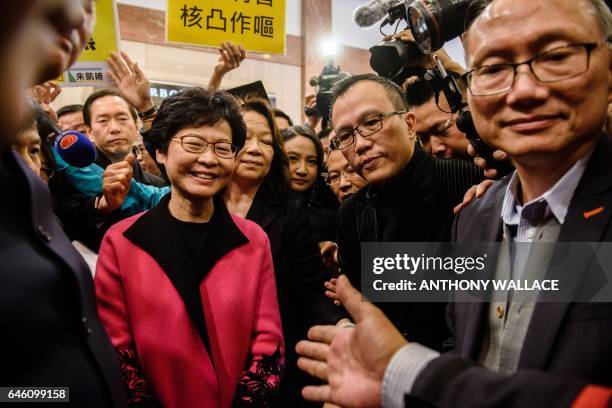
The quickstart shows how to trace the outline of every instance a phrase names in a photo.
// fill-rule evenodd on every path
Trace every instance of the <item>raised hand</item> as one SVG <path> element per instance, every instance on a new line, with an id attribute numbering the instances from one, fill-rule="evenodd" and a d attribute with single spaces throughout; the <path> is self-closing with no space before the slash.
<path id="1" fill-rule="evenodd" d="M 322 118 L 316 113 L 312 115 L 306 114 L 307 121 L 307 125 L 309 128 L 314 130 L 321 119 Z M 316 112 L 316 94 L 310 94 L 305 97 L 304 104 L 306 108 L 309 108 Z"/>
<path id="2" fill-rule="evenodd" d="M 131 58 L 124 52 L 119 53 L 113 52 L 107 60 L 110 67 L 108 74 L 115 84 L 124 98 L 141 113 L 150 110 L 154 105 L 153 101 L 150 95 L 150 83 L 148 79 L 142 71 L 137 63 L 131 60 Z"/>
<path id="3" fill-rule="evenodd" d="M 58 96 L 62 91 L 62 89 L 57 82 L 53 81 L 47 81 L 41 85 L 37 85 L 32 88 L 32 93 L 35 99 L 40 105 L 45 112 L 54 120 L 57 122 L 59 120 L 55 111 L 50 105 Z"/>
<path id="4" fill-rule="evenodd" d="M 356 328 L 343 328 L 335 326 L 313 326 L 308 333 L 309 340 L 299 342 L 295 349 L 301 356 L 298 361 L 298 366 L 303 370 L 329 383 L 318 386 L 306 386 L 301 393 L 307 400 L 330 402 L 346 408 L 361 408 L 380 407 L 382 403 L 381 396 L 382 381 L 385 370 L 393 355 L 407 343 L 404 338 L 378 308 L 367 301 L 363 301 L 361 295 L 349 282 L 344 274 L 338 279 L 337 294 L 356 324 Z"/>
<path id="5" fill-rule="evenodd" d="M 235 45 L 228 41 L 229 42 L 222 42 L 219 51 L 220 56 L 214 68 L 208 87 L 212 89 L 217 89 L 220 87 L 223 76 L 232 70 L 238 68 L 243 60 L 246 58 L 246 52 L 243 46 L 238 44 Z"/>
<path id="6" fill-rule="evenodd" d="M 102 196 L 98 203 L 97 210 L 102 213 L 107 214 L 115 210 L 121 206 L 125 200 L 129 191 L 131 181 L 133 177 L 133 164 L 135 159 L 134 155 L 129 153 L 124 161 L 110 164 L 105 170 L 102 181 Z"/>

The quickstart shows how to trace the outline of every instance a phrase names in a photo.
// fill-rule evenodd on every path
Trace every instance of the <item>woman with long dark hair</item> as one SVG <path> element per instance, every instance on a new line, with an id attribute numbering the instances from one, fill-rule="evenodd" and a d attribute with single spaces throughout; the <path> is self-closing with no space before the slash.
<path id="1" fill-rule="evenodd" d="M 301 198 L 290 190 L 287 159 L 273 114 L 267 102 L 259 98 L 243 103 L 242 110 L 247 129 L 245 145 L 237 157 L 237 168 L 224 193 L 225 202 L 230 212 L 242 216 L 259 224 L 269 235 L 276 276 L 280 309 L 286 346 L 286 370 L 278 399 L 273 406 L 288 407 L 313 406 L 301 397 L 301 388 L 308 382 L 308 377 L 299 370 L 296 363 L 295 344 L 306 335 L 308 328 L 315 324 L 335 324 L 345 315 L 324 296 L 324 283 L 327 279 L 320 256 L 316 235 L 310 221 L 308 212 L 301 203 Z"/>

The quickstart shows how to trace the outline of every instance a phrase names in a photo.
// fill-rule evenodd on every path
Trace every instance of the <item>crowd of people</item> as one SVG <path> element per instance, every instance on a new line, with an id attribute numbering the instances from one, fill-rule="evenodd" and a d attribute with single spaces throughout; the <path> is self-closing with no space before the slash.
<path id="1" fill-rule="evenodd" d="M 612 303 L 523 302 L 508 295 L 503 302 L 369 302 L 360 295 L 362 243 L 429 242 L 606 242 L 612 240 L 612 142 L 607 131 L 612 93 L 612 13 L 603 0 L 473 0 L 463 36 L 467 71 L 440 50 L 434 54 L 457 79 L 481 138 L 512 171 L 501 175 L 473 147 L 458 127 L 447 97 L 416 76 L 399 84 L 371 73 L 356 73 L 335 83 L 329 123 L 315 114 L 293 119 L 261 95 L 238 97 L 223 89 L 223 78 L 247 57 L 243 46 L 223 42 L 208 85 L 190 87 L 154 104 L 147 75 L 127 53 L 113 53 L 108 60 L 113 87 L 95 90 L 81 103 L 51 108 L 61 89 L 52 80 L 74 63 L 89 38 L 95 19 L 95 0 L 25 0 L 0 14 L 0 69 L 7 84 L 0 97 L 0 181 L 7 196 L 0 203 L 0 321 L 3 326 L 0 387 L 70 387 L 69 407 L 473 407 L 607 407 L 612 405 Z M 533 246 L 528 256 L 500 251 L 495 271 L 512 277 L 546 270 L 562 254 Z M 55 142 L 74 130 L 94 144 L 95 160 L 77 166 L 61 157 Z M 596 262 L 587 261 L 574 273 L 587 276 Z M 435 60 L 428 55 L 419 63 L 430 69 Z M 400 32 L 397 41 L 414 41 L 408 32 Z M 303 103 L 312 109 L 317 99 L 310 94 Z"/>

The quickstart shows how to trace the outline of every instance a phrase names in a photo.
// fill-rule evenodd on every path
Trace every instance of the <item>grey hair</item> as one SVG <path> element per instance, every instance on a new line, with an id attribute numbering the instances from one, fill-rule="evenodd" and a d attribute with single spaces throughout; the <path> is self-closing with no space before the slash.
<path id="1" fill-rule="evenodd" d="M 610 43 L 612 42 L 612 13 L 605 0 L 589 0 L 589 2 L 592 6 L 592 11 L 595 15 L 606 40 Z M 465 31 L 466 33 L 477 18 L 494 0 L 475 0 L 469 5 L 465 23 Z"/>
<path id="2" fill-rule="evenodd" d="M 605 0 L 590 0 L 600 24 L 602 30 L 604 34 L 606 41 L 612 42 L 612 13 Z"/>

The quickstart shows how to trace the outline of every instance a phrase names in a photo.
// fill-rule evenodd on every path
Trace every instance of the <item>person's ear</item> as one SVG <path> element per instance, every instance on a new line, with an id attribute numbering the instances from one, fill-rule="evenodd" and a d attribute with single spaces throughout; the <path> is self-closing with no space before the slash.
<path id="1" fill-rule="evenodd" d="M 414 113 L 412 112 L 407 112 L 404 116 L 404 120 L 408 127 L 409 134 L 411 139 L 414 139 L 416 130 L 416 117 Z"/>
<path id="2" fill-rule="evenodd" d="M 167 156 L 164 152 L 163 154 L 159 149 L 156 149 L 156 159 L 157 163 L 165 166 L 166 164 Z"/>

